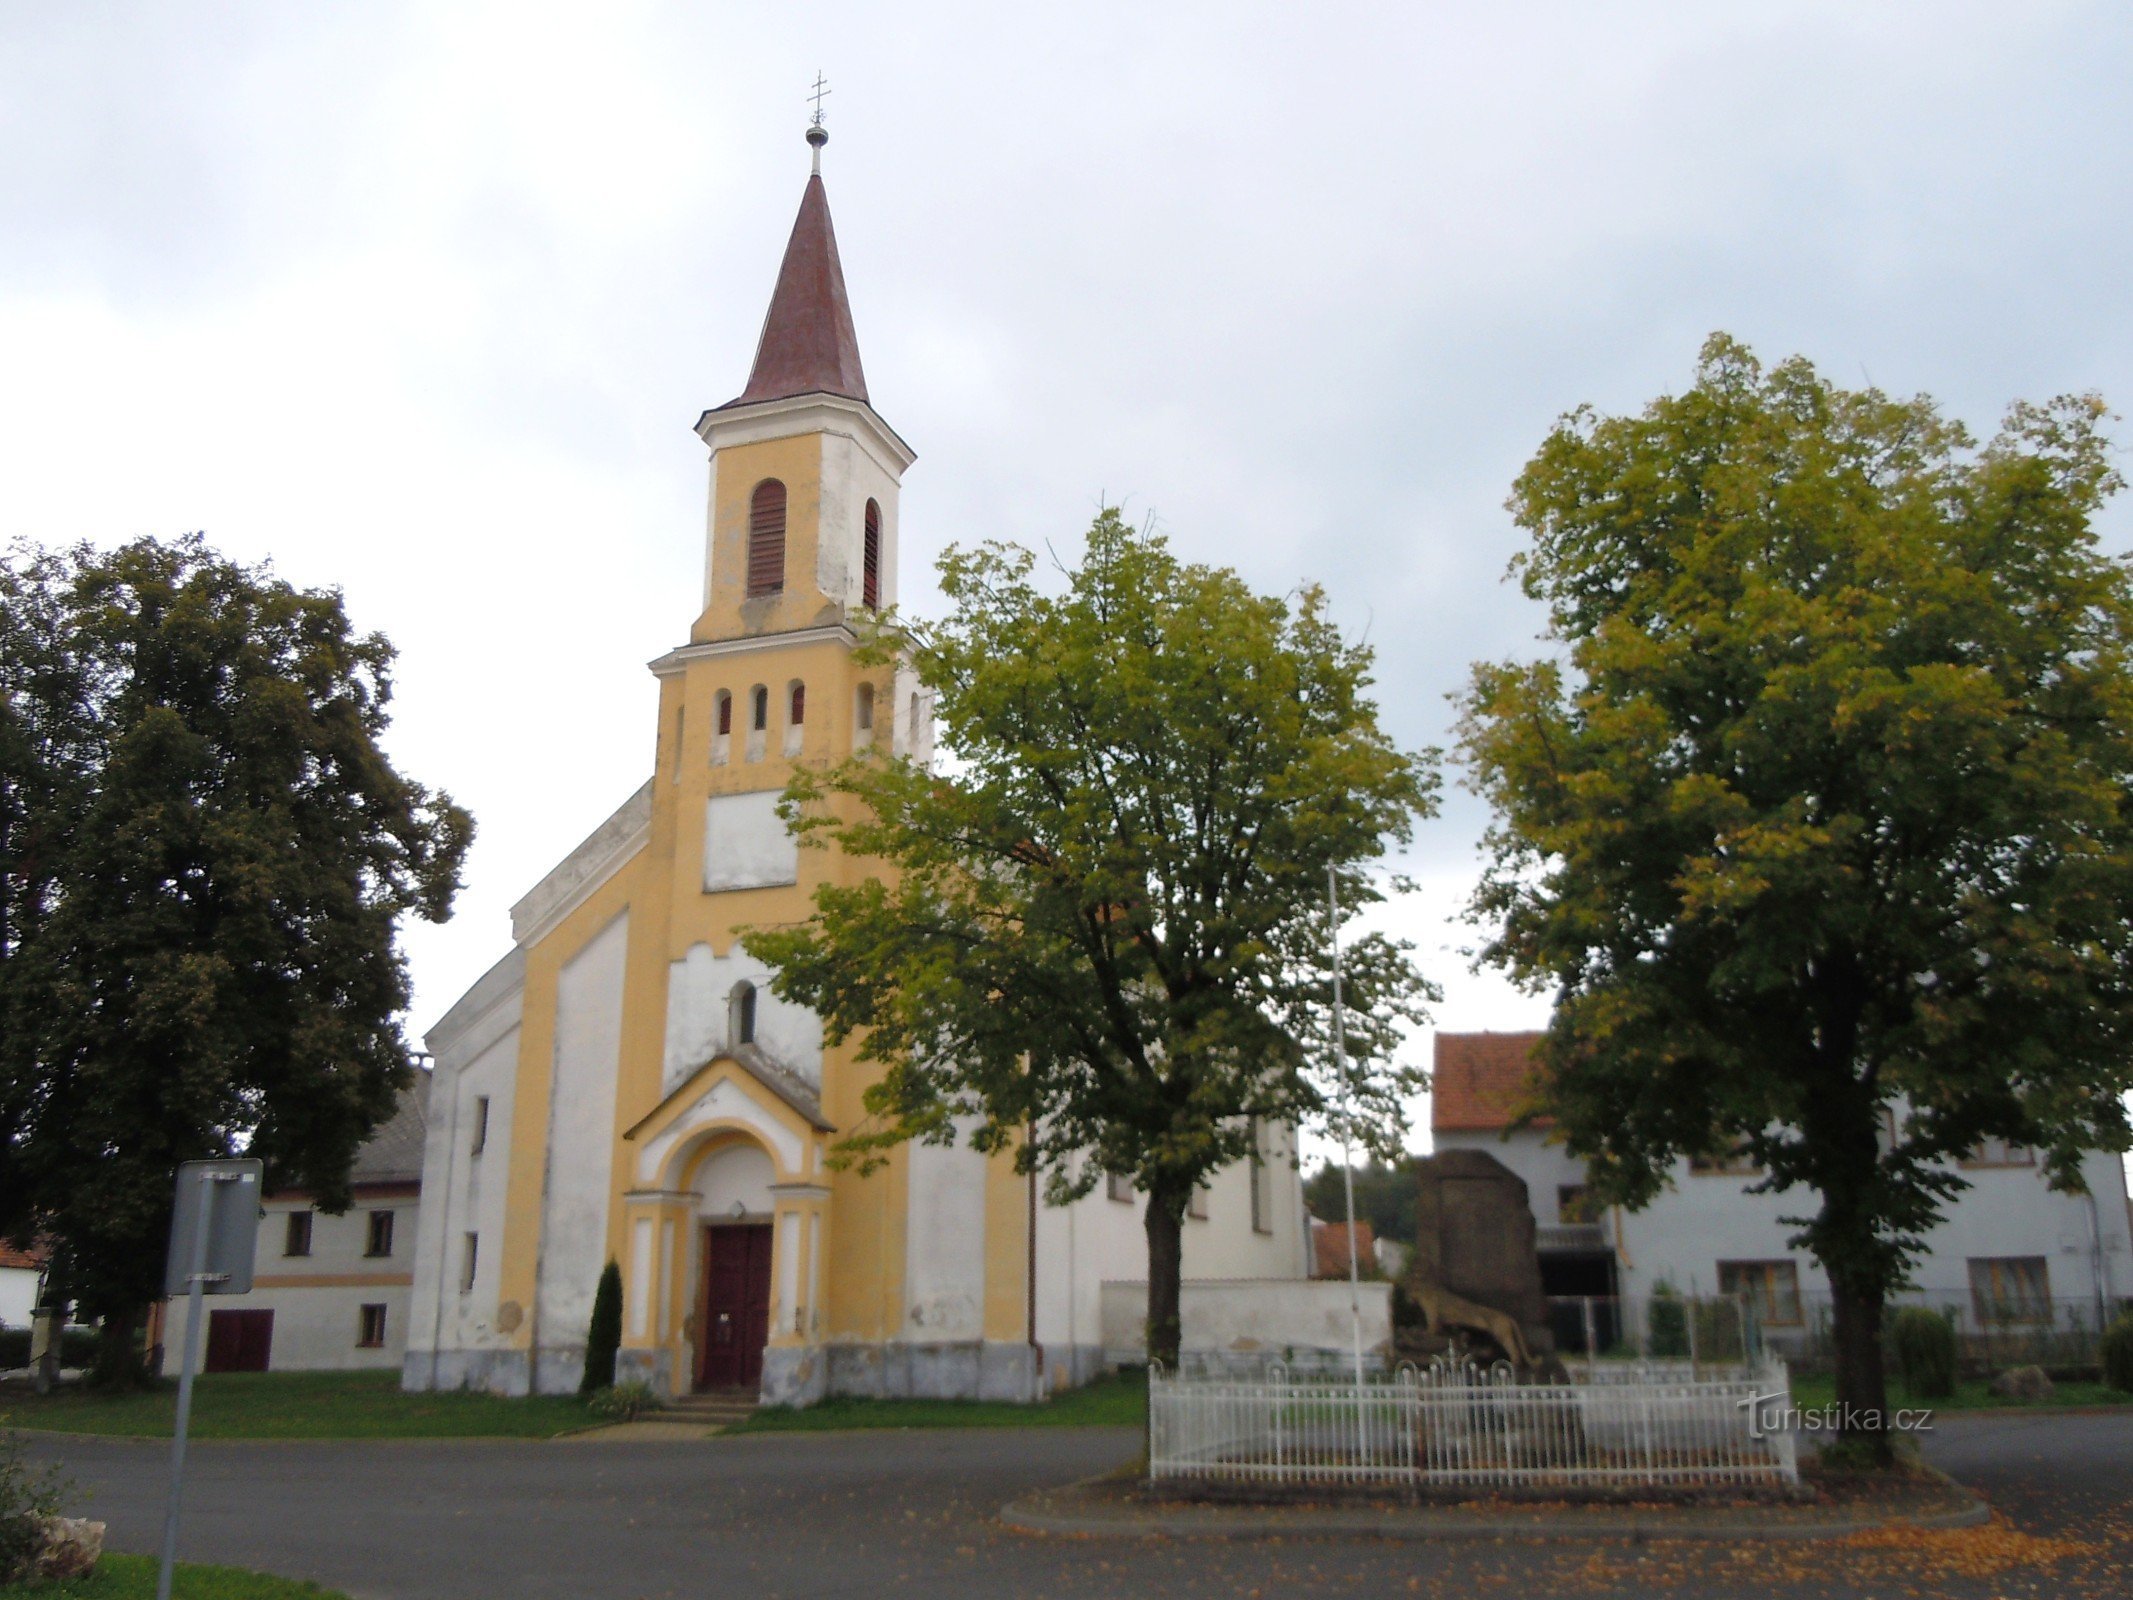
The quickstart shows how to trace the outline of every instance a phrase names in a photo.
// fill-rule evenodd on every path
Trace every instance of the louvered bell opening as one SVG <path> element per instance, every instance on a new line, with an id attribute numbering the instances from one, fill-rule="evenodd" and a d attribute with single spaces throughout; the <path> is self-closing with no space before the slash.
<path id="1" fill-rule="evenodd" d="M 787 496 L 785 486 L 779 480 L 769 479 L 758 485 L 752 498 L 750 526 L 747 593 L 750 598 L 781 592 L 783 585 Z"/>
<path id="2" fill-rule="evenodd" d="M 870 498 L 865 508 L 863 548 L 863 604 L 870 609 L 879 609 L 880 531 L 880 516 L 878 504 Z"/>

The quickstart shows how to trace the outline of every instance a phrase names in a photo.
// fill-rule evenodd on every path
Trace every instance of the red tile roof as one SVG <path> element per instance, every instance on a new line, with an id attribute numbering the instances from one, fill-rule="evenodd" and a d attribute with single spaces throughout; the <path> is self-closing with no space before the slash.
<path id="1" fill-rule="evenodd" d="M 1439 1033 L 1435 1035 L 1431 1125 L 1435 1131 L 1498 1131 L 1510 1126 L 1532 1093 L 1533 1051 L 1544 1035 L 1539 1032 L 1483 1033 Z M 1547 1118 L 1538 1118 L 1535 1125 L 1547 1126 Z"/>
<path id="2" fill-rule="evenodd" d="M 1321 1278 L 1346 1277 L 1349 1272 L 1349 1248 L 1347 1223 L 1315 1222 L 1312 1231 L 1314 1258 L 1313 1276 Z M 1372 1225 L 1367 1221 L 1355 1222 L 1357 1264 L 1366 1273 L 1374 1270 L 1376 1262 L 1375 1246 Z"/>
<path id="3" fill-rule="evenodd" d="M 810 178 L 784 255 L 747 387 L 732 406 L 824 392 L 866 402 L 868 397 L 823 182 L 818 174 Z"/>
<path id="4" fill-rule="evenodd" d="M 25 1251 L 0 1241 L 0 1269 L 41 1270 L 44 1264 L 44 1257 L 41 1251 Z"/>

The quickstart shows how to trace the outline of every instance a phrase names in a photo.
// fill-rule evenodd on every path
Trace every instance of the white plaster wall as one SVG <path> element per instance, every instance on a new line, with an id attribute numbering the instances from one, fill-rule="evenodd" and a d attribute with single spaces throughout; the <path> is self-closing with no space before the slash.
<path id="1" fill-rule="evenodd" d="M 426 1202 L 419 1209 L 408 1323 L 408 1348 L 413 1351 L 495 1349 L 511 1343 L 509 1332 L 497 1327 L 498 1261 L 503 1236 L 518 1067 L 524 953 L 515 950 L 486 975 L 425 1039 L 435 1056 L 428 1109 L 422 1192 Z M 472 1293 L 460 1293 L 464 1234 L 479 1234 L 476 1281 Z M 491 1104 L 484 1149 L 472 1150 L 477 1100 L 485 1095 Z"/>
<path id="2" fill-rule="evenodd" d="M 1521 1129 L 1505 1138 L 1495 1132 L 1437 1132 L 1432 1140 L 1435 1150 L 1465 1149 L 1483 1151 L 1504 1164 L 1527 1184 L 1529 1205 L 1538 1226 L 1561 1226 L 1560 1188 L 1583 1185 L 1585 1178 L 1584 1162 L 1569 1155 L 1561 1144 L 1547 1142 L 1541 1130 Z"/>
<path id="3" fill-rule="evenodd" d="M 707 800 L 704 848 L 704 889 L 708 892 L 757 887 L 790 885 L 797 882 L 797 843 L 776 811 L 780 790 L 768 790 L 712 796 Z M 773 703 L 779 698 L 779 691 L 772 689 Z"/>
<path id="4" fill-rule="evenodd" d="M 727 956 L 717 956 L 705 942 L 691 946 L 681 960 L 670 964 L 662 1094 L 669 1093 L 708 1061 L 729 1048 L 729 1001 L 736 985 L 744 980 L 756 986 L 756 1048 L 819 1091 L 822 1061 L 822 1029 L 820 1019 L 804 1007 L 782 1001 L 769 991 L 770 968 L 752 959 L 737 942 Z"/>
<path id="5" fill-rule="evenodd" d="M 420 1237 L 420 1201 L 412 1197 L 358 1197 L 348 1211 L 337 1216 L 315 1211 L 307 1202 L 271 1198 L 263 1204 L 255 1254 L 255 1289 L 248 1294 L 205 1297 L 205 1310 L 273 1310 L 275 1315 L 269 1358 L 270 1370 L 337 1370 L 399 1367 L 406 1348 L 411 1290 L 408 1282 L 351 1284 L 330 1281 L 344 1276 L 399 1277 L 410 1273 Z M 181 1298 L 168 1303 L 164 1336 L 166 1370 L 174 1375 L 182 1366 L 190 1299 Z M 302 1257 L 285 1255 L 288 1215 L 294 1211 L 312 1211 L 311 1251 Z M 380 1347 L 359 1347 L 361 1305 L 382 1304 L 387 1307 L 385 1343 Z M 367 1255 L 370 1212 L 391 1211 L 395 1217 L 391 1252 L 382 1256 Z M 288 1280 L 320 1279 L 311 1284 Z"/>
<path id="6" fill-rule="evenodd" d="M 1090 1194 L 1066 1207 L 1040 1206 L 1037 1229 L 1038 1338 L 1047 1345 L 1092 1346 L 1103 1342 L 1103 1294 L 1106 1281 L 1145 1282 L 1148 1262 L 1142 1196 L 1113 1201 L 1102 1179 Z M 1188 1220 L 1184 1227 L 1183 1275 L 1188 1284 L 1236 1280 L 1295 1281 L 1308 1279 L 1310 1259 L 1303 1229 L 1304 1211 L 1293 1130 L 1282 1128 L 1270 1136 L 1272 1233 L 1252 1233 L 1247 1165 L 1240 1162 L 1220 1171 L 1210 1183 L 1206 1221 Z"/>
<path id="7" fill-rule="evenodd" d="M 1358 1310 L 1364 1352 L 1383 1352 L 1391 1341 L 1390 1283 L 1361 1283 L 1352 1302 L 1348 1282 L 1291 1280 L 1186 1282 L 1180 1293 L 1181 1351 L 1280 1354 L 1286 1351 L 1352 1351 L 1355 1342 Z M 1144 1353 L 1148 1287 L 1143 1280 L 1106 1282 L 1101 1290 L 1101 1323 L 1104 1347 L 1117 1359 Z"/>
<path id="8" fill-rule="evenodd" d="M 880 602 L 884 609 L 896 603 L 896 537 L 899 485 L 881 461 L 847 435 L 826 433 L 823 437 L 822 487 L 822 535 L 818 547 L 817 583 L 822 593 L 856 609 L 863 603 L 863 561 L 864 507 L 870 497 L 877 501 L 881 512 Z"/>
<path id="9" fill-rule="evenodd" d="M 626 912 L 613 920 L 562 967 L 558 977 L 555 1059 L 551 1098 L 537 1298 L 537 1346 L 563 1348 L 583 1346 L 596 1280 L 605 1262 L 607 1214 L 615 1124 L 615 1094 L 621 1030 L 624 968 L 629 919 Z M 544 1368 L 538 1378 L 544 1388 L 562 1380 Z"/>
<path id="10" fill-rule="evenodd" d="M 27 1327 L 30 1323 L 35 1306 L 40 1275 L 34 1268 L 0 1268 L 0 1326 L 15 1328 Z"/>
<path id="11" fill-rule="evenodd" d="M 986 1159 L 965 1143 L 968 1127 L 958 1126 L 958 1143 L 949 1147 L 915 1142 L 907 1147 L 910 1154 L 904 1337 L 916 1341 L 968 1340 L 983 1338 Z"/>
<path id="12" fill-rule="evenodd" d="M 395 1286 L 277 1286 L 243 1295 L 206 1298 L 204 1308 L 210 1315 L 217 1310 L 272 1310 L 274 1318 L 269 1354 L 270 1371 L 399 1369 L 405 1352 L 409 1317 L 409 1290 L 405 1285 Z M 182 1368 L 190 1301 L 171 1301 L 165 1328 L 165 1372 L 175 1376 Z M 387 1306 L 385 1344 L 376 1348 L 359 1346 L 361 1306 L 380 1303 Z M 203 1331 L 200 1367 L 204 1371 L 206 1343 Z"/>
<path id="13" fill-rule="evenodd" d="M 736 1143 L 715 1150 L 702 1162 L 694 1182 L 701 1216 L 707 1221 L 735 1220 L 735 1208 L 755 1218 L 769 1217 L 774 1208 L 770 1185 L 776 1180 L 775 1167 L 768 1153 L 756 1145 Z"/>

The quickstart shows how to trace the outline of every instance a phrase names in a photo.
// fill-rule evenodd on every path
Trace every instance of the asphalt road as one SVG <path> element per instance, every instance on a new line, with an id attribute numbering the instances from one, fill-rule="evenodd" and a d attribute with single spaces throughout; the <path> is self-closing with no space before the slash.
<path id="1" fill-rule="evenodd" d="M 467 1442 L 194 1444 L 181 1549 L 183 1556 L 313 1578 L 367 1600 L 821 1596 L 1094 1597 L 1204 1594 L 1242 1600 L 1341 1595 L 1673 1595 L 1706 1597 L 2124 1597 L 2133 1593 L 2133 1416 L 1944 1418 L 1927 1453 L 2008 1512 L 2012 1529 L 1930 1536 L 1894 1548 L 1791 1544 L 1469 1542 L 1423 1545 L 1367 1540 L 1224 1542 L 1043 1537 L 1009 1532 L 990 1519 L 1002 1503 L 1033 1487 L 1070 1481 L 1127 1460 L 1138 1440 L 1127 1430 L 958 1430 L 755 1436 L 673 1444 Z M 159 1536 L 168 1446 L 44 1435 L 31 1453 L 62 1462 L 78 1484 L 80 1510 L 108 1520 L 114 1548 L 151 1553 Z"/>

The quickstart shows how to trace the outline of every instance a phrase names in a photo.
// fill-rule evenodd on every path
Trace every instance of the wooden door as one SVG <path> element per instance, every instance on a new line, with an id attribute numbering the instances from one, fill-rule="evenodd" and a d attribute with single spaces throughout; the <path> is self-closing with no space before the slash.
<path id="1" fill-rule="evenodd" d="M 203 1370 L 210 1373 L 229 1372 L 266 1372 L 269 1368 L 273 1321 L 273 1310 L 235 1310 L 217 1309 L 209 1312 Z"/>
<path id="2" fill-rule="evenodd" d="M 768 1225 L 718 1225 L 705 1228 L 697 1385 L 701 1389 L 758 1388 L 761 1380 L 762 1356 L 769 1329 L 772 1228 Z"/>

